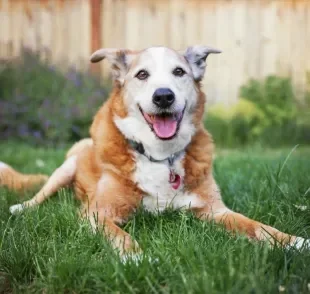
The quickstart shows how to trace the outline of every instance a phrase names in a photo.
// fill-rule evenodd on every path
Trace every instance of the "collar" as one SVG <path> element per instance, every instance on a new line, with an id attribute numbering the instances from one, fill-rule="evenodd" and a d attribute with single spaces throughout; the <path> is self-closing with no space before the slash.
<path id="1" fill-rule="evenodd" d="M 128 142 L 131 147 L 135 150 L 142 155 L 143 155 L 149 159 L 149 161 L 157 163 L 168 161 L 170 167 L 174 164 L 175 160 L 181 156 L 181 155 L 185 154 L 185 150 L 187 146 L 182 150 L 175 153 L 164 159 L 160 160 L 156 159 L 149 155 L 145 153 L 145 149 L 142 143 L 139 143 L 135 141 L 129 139 Z"/>

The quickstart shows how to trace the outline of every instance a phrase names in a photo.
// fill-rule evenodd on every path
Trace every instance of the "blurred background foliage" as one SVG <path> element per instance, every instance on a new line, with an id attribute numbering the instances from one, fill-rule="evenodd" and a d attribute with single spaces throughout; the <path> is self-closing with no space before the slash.
<path id="1" fill-rule="evenodd" d="M 72 69 L 64 73 L 47 63 L 41 61 L 37 55 L 25 51 L 18 61 L 2 63 L 0 70 L 0 138 L 21 140 L 36 145 L 50 145 L 55 146 L 67 144 L 89 135 L 88 131 L 94 115 L 102 103 L 107 99 L 111 86 L 109 82 L 104 85 L 87 73 L 80 73 Z M 290 146 L 297 144 L 310 144 L 310 93 L 306 93 L 304 99 L 296 100 L 290 79 L 276 76 L 269 76 L 262 81 L 252 80 L 240 88 L 240 98 L 238 103 L 230 107 L 219 104 L 208 107 L 204 125 L 212 134 L 217 145 L 223 147 L 235 147 L 244 145 L 261 144 L 271 147 Z"/>
<path id="2" fill-rule="evenodd" d="M 40 61 L 39 57 L 33 53 L 25 51 L 19 61 L 9 62 L 5 63 L 0 70 L 0 138 L 20 139 L 27 142 L 37 144 L 59 145 L 68 142 L 75 141 L 81 138 L 88 136 L 88 132 L 93 116 L 98 108 L 104 101 L 107 97 L 109 91 L 109 87 L 100 85 L 99 81 L 89 75 L 80 73 L 71 69 L 64 73 L 49 64 Z"/>
<path id="3" fill-rule="evenodd" d="M 221 105 L 215 105 L 209 109 L 205 124 L 212 134 L 217 143 L 227 147 L 238 146 L 248 144 L 263 144 L 270 147 L 289 146 L 297 144 L 310 144 L 310 94 L 306 93 L 299 101 L 295 96 L 290 79 L 276 76 L 268 76 L 263 81 L 254 80 L 250 80 L 247 84 L 242 86 L 240 90 L 240 98 L 237 104 L 229 108 Z"/>

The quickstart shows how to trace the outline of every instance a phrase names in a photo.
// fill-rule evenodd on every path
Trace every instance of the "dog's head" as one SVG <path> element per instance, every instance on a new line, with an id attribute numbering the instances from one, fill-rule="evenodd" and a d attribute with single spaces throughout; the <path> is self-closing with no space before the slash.
<path id="1" fill-rule="evenodd" d="M 185 52 L 178 52 L 165 47 L 153 47 L 140 51 L 134 51 L 119 49 L 100 49 L 91 56 L 91 62 L 98 62 L 105 58 L 111 63 L 113 77 L 118 87 L 122 87 L 123 99 L 127 114 L 125 118 L 115 118 L 115 122 L 126 137 L 141 142 L 145 145 L 151 147 L 160 144 L 165 147 L 181 145 L 189 142 L 194 130 L 192 119 L 196 108 L 199 94 L 198 82 L 204 77 L 207 56 L 211 53 L 220 53 L 219 50 L 204 46 L 189 47 Z"/>

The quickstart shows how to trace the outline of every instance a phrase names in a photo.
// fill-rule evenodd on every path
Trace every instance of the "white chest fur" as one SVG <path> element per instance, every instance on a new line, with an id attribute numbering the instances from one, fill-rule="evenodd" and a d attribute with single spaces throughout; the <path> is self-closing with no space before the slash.
<path id="1" fill-rule="evenodd" d="M 135 181 L 138 185 L 145 193 L 143 200 L 143 206 L 148 210 L 154 212 L 163 210 L 169 207 L 175 209 L 181 208 L 200 207 L 202 206 L 202 202 L 197 195 L 190 193 L 184 191 L 184 180 L 185 172 L 182 163 L 183 157 L 179 157 L 174 163 L 172 167 L 174 172 L 181 177 L 181 182 L 178 189 L 174 189 L 169 181 L 170 177 L 170 168 L 167 161 L 158 163 L 152 162 L 146 157 L 143 155 L 136 153 L 136 170 L 134 176 Z"/>

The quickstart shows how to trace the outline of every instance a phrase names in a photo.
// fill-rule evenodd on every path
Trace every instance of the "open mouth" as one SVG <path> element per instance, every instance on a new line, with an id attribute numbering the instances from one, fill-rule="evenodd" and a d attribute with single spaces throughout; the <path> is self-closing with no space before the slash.
<path id="1" fill-rule="evenodd" d="M 151 128 L 151 129 L 159 139 L 163 140 L 167 140 L 171 139 L 176 136 L 177 133 L 181 122 L 182 120 L 185 107 L 182 111 L 178 112 L 165 112 L 153 114 L 144 112 L 140 106 L 139 107 L 139 108 L 144 118 Z"/>

